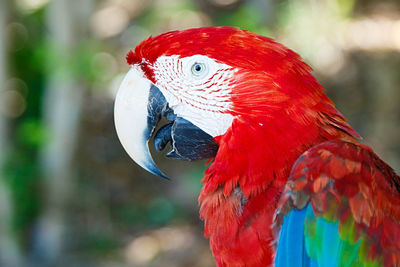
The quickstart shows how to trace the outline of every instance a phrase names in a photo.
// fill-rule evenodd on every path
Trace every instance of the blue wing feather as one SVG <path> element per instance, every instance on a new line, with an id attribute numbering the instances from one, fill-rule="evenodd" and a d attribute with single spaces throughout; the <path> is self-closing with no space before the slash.
<path id="1" fill-rule="evenodd" d="M 275 267 L 335 267 L 339 266 L 338 254 L 343 253 L 342 239 L 341 241 L 338 228 L 338 223 L 328 222 L 324 218 L 315 216 L 313 209 L 310 202 L 303 210 L 291 210 L 284 218 L 279 239 L 275 261 Z M 312 242 L 311 237 L 315 243 L 315 240 L 319 240 L 320 248 L 307 243 Z M 354 261 L 349 260 L 349 265 Z"/>
<path id="2" fill-rule="evenodd" d="M 305 242 L 304 230 L 304 226 L 306 215 L 307 209 L 305 208 L 301 210 L 292 210 L 289 214 L 284 217 L 284 222 L 282 226 L 278 244 L 276 257 L 275 260 L 275 267 L 285 267 L 289 266 L 294 267 L 317 267 L 319 266 L 316 261 L 310 258 L 306 251 Z"/>

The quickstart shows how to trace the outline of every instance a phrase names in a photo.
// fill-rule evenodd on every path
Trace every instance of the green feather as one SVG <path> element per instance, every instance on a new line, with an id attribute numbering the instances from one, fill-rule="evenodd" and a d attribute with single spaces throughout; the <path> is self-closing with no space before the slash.
<path id="1" fill-rule="evenodd" d="M 382 261 L 378 258 L 376 258 L 372 261 L 370 257 L 368 257 L 368 242 L 365 241 L 363 237 L 357 237 L 354 220 L 351 215 L 341 223 L 337 221 L 328 221 L 323 217 L 315 216 L 312 206 L 308 205 L 306 214 L 304 231 L 306 251 L 310 258 L 316 260 L 319 266 L 330 267 L 380 267 Z"/>

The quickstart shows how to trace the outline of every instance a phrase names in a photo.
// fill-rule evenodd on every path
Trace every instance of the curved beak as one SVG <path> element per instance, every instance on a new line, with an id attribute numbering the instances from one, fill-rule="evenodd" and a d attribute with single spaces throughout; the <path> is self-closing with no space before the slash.
<path id="1" fill-rule="evenodd" d="M 157 124 L 161 118 L 162 113 L 166 109 L 168 105 L 164 97 L 158 88 L 154 85 L 146 78 L 133 66 L 126 75 L 117 93 L 114 108 L 114 117 L 116 130 L 121 143 L 128 154 L 137 164 L 155 175 L 168 179 L 157 167 L 154 162 L 150 153 L 149 146 L 149 140 Z"/>

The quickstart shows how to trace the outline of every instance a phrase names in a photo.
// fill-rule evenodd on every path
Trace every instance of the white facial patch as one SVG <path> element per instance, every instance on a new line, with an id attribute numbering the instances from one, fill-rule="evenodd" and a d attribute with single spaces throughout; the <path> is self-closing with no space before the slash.
<path id="1" fill-rule="evenodd" d="M 214 137 L 224 134 L 232 124 L 233 116 L 227 112 L 232 104 L 230 98 L 231 89 L 230 89 L 234 74 L 237 71 L 232 67 L 202 55 L 196 55 L 189 57 L 181 58 L 177 55 L 159 57 L 152 67 L 154 72 L 154 77 L 156 81 L 156 85 L 164 95 L 170 106 L 177 115 L 189 121 L 207 133 Z"/>

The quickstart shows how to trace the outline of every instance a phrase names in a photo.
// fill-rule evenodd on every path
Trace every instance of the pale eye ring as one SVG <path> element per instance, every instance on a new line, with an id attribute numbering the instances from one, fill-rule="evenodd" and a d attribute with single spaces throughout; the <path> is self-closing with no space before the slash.
<path id="1" fill-rule="evenodd" d="M 205 74 L 207 70 L 206 67 L 207 66 L 203 63 L 199 63 L 197 62 L 193 64 L 191 70 L 192 74 L 196 76 L 201 76 Z"/>

